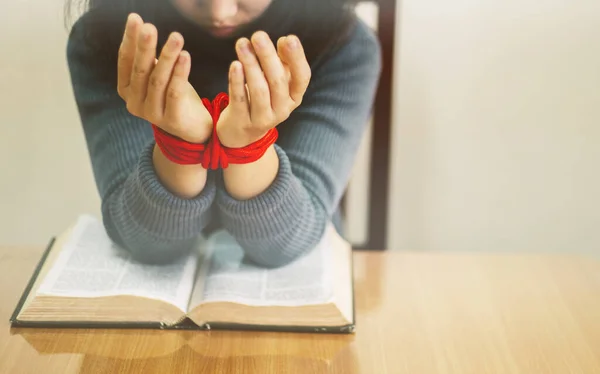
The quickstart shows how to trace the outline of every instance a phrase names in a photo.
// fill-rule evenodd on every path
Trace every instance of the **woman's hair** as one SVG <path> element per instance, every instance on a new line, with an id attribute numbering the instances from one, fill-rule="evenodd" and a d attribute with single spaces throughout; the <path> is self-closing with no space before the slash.
<path id="1" fill-rule="evenodd" d="M 228 63 L 236 59 L 234 44 L 238 37 L 244 36 L 249 37 L 254 31 L 264 30 L 275 40 L 282 36 L 296 34 L 302 42 L 308 59 L 311 64 L 321 56 L 334 50 L 344 42 L 353 28 L 356 20 L 354 9 L 358 0 L 273 0 L 265 12 L 250 24 L 243 27 L 232 38 L 222 39 L 212 38 L 207 32 L 179 13 L 174 7 L 170 0 L 66 0 L 65 13 L 67 24 L 71 24 L 78 14 L 84 11 L 82 26 L 85 31 L 86 43 L 102 51 L 103 56 L 112 59 L 116 58 L 123 32 L 127 15 L 132 12 L 140 14 L 145 21 L 155 24 L 159 33 L 159 48 L 171 32 L 176 31 L 182 33 L 186 41 L 186 48 L 193 55 L 211 55 L 205 59 L 217 64 Z"/>

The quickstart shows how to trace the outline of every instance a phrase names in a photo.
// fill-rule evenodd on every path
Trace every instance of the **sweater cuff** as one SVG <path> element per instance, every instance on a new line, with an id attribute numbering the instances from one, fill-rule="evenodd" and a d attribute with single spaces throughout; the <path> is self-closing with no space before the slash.
<path id="1" fill-rule="evenodd" d="M 223 178 L 219 178 L 217 184 L 217 204 L 219 208 L 222 222 L 226 228 L 245 240 L 253 241 L 268 238 L 275 238 L 283 233 L 289 231 L 289 227 L 293 227 L 294 223 L 302 218 L 303 206 L 306 200 L 302 198 L 305 192 L 300 182 L 293 174 L 290 161 L 285 152 L 278 145 L 274 145 L 279 161 L 279 169 L 276 178 L 266 191 L 251 199 L 242 201 L 232 197 L 225 188 Z"/>
<path id="2" fill-rule="evenodd" d="M 205 187 L 199 195 L 192 199 L 183 199 L 170 192 L 159 180 L 154 168 L 153 159 L 154 141 L 143 152 L 134 173 L 134 177 L 129 180 L 133 187 L 124 189 L 128 195 L 124 200 L 129 206 L 127 207 L 132 219 L 148 231 L 160 236 L 166 236 L 172 239 L 181 239 L 193 237 L 199 234 L 206 224 L 207 216 L 206 212 L 210 209 L 216 194 L 216 188 L 213 173 L 208 172 Z"/>

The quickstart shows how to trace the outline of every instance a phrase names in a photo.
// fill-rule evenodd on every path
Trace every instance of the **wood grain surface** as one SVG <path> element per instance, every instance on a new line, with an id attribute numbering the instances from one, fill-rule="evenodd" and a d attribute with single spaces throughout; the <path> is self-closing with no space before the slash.
<path id="1" fill-rule="evenodd" d="M 0 248 L 0 373 L 303 373 L 363 373 L 374 374 L 397 373 L 451 373 L 470 374 L 500 373 L 587 374 L 600 373 L 600 262 L 585 256 L 468 253 L 360 252 L 355 253 L 355 284 L 357 315 L 357 332 L 353 335 L 327 335 L 223 331 L 193 332 L 137 330 L 11 329 L 7 321 L 42 252 L 41 248 Z"/>

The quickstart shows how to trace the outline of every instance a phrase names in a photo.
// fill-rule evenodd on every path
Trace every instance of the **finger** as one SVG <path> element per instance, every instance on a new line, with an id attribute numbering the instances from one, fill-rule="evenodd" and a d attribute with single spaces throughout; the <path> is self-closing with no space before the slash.
<path id="1" fill-rule="evenodd" d="M 230 67 L 229 76 L 229 90 L 230 104 L 231 108 L 237 115 L 242 116 L 243 120 L 250 121 L 249 112 L 249 105 L 248 96 L 244 80 L 244 73 L 242 65 L 239 61 L 233 61 Z"/>
<path id="2" fill-rule="evenodd" d="M 248 88 L 250 100 L 250 113 L 252 121 L 260 125 L 268 125 L 273 116 L 271 108 L 271 100 L 269 87 L 254 51 L 252 45 L 248 39 L 242 38 L 236 44 L 236 48 L 239 60 L 242 64 Z"/>
<path id="3" fill-rule="evenodd" d="M 285 45 L 283 45 L 282 56 L 283 61 L 290 68 L 290 97 L 298 104 L 300 103 L 305 92 L 309 84 L 311 77 L 311 71 L 310 66 L 307 60 L 302 46 L 299 39 L 295 35 L 290 35 L 285 40 Z"/>
<path id="4" fill-rule="evenodd" d="M 122 41 L 119 49 L 118 58 L 118 82 L 117 89 L 120 95 L 124 99 L 126 99 L 126 91 L 129 86 L 134 57 L 135 55 L 137 40 L 140 26 L 144 23 L 139 15 L 132 13 L 128 17 Z"/>
<path id="5" fill-rule="evenodd" d="M 283 49 L 286 42 L 287 36 L 282 36 L 284 37 L 280 37 L 277 42 L 277 49 L 279 57 L 283 60 L 285 58 L 283 54 Z"/>
<path id="6" fill-rule="evenodd" d="M 131 77 L 130 89 L 130 93 L 134 106 L 141 106 L 144 102 L 146 98 L 149 78 L 155 65 L 157 38 L 157 31 L 154 25 L 147 23 L 141 27 L 138 39 Z"/>
<path id="7" fill-rule="evenodd" d="M 286 59 L 284 51 L 286 41 L 285 43 L 287 37 L 285 36 L 280 38 L 279 38 L 277 42 L 277 52 L 280 59 L 281 60 L 284 67 L 286 73 L 286 77 L 288 81 L 289 82 L 291 78 L 291 75 L 285 59 Z"/>
<path id="8" fill-rule="evenodd" d="M 150 118 L 161 118 L 164 113 L 166 102 L 165 93 L 171 79 L 172 74 L 181 52 L 184 44 L 184 40 L 181 34 L 177 33 L 172 33 L 169 37 L 162 50 L 159 58 L 150 76 L 149 81 L 148 91 L 145 104 L 145 109 Z"/>
<path id="9" fill-rule="evenodd" d="M 176 107 L 180 104 L 180 100 L 185 92 L 188 82 L 191 66 L 191 57 L 188 51 L 181 51 L 174 67 L 172 76 L 167 89 L 166 98 L 166 111 L 168 112 L 176 109 Z"/>
<path id="10" fill-rule="evenodd" d="M 276 113 L 283 112 L 280 114 L 284 115 L 288 110 L 290 100 L 289 91 L 289 84 L 284 67 L 275 47 L 269 37 L 265 32 L 259 31 L 252 36 L 252 44 L 258 58 L 264 74 L 268 83 L 270 94 L 272 110 Z"/>

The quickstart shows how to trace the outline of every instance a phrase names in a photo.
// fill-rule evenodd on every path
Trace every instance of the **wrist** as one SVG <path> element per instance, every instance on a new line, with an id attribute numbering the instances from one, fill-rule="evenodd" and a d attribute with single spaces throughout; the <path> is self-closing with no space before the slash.
<path id="1" fill-rule="evenodd" d="M 195 132 L 191 134 L 187 133 L 179 134 L 176 132 L 171 132 L 168 130 L 164 130 L 169 134 L 189 143 L 198 144 L 203 144 L 207 143 L 212 135 L 212 122 L 203 125 L 199 127 L 205 130 Z"/>
<path id="2" fill-rule="evenodd" d="M 200 165 L 183 165 L 172 162 L 165 156 L 156 144 L 153 150 L 152 159 L 154 167 L 158 180 L 162 183 L 165 188 L 178 197 L 185 199 L 192 199 L 199 195 L 205 187 L 207 175 L 207 170 Z"/>
<path id="3" fill-rule="evenodd" d="M 197 124 L 192 127 L 188 125 L 166 124 L 165 123 L 161 124 L 152 122 L 152 126 L 156 128 L 161 132 L 171 137 L 193 144 L 203 144 L 209 141 L 213 131 L 213 124 L 212 119 L 208 113 L 207 118 L 194 122 Z"/>
<path id="4" fill-rule="evenodd" d="M 228 194 L 237 201 L 244 201 L 254 198 L 265 192 L 273 183 L 277 177 L 279 170 L 279 158 L 273 145 L 271 145 L 262 157 L 254 162 L 248 164 L 232 165 L 223 170 L 223 179 L 225 188 Z"/>
<path id="5" fill-rule="evenodd" d="M 259 140 L 265 136 L 267 132 L 261 131 L 253 131 L 242 129 L 235 126 L 219 125 L 217 128 L 217 134 L 219 141 L 224 147 L 233 149 L 245 147 Z"/>

